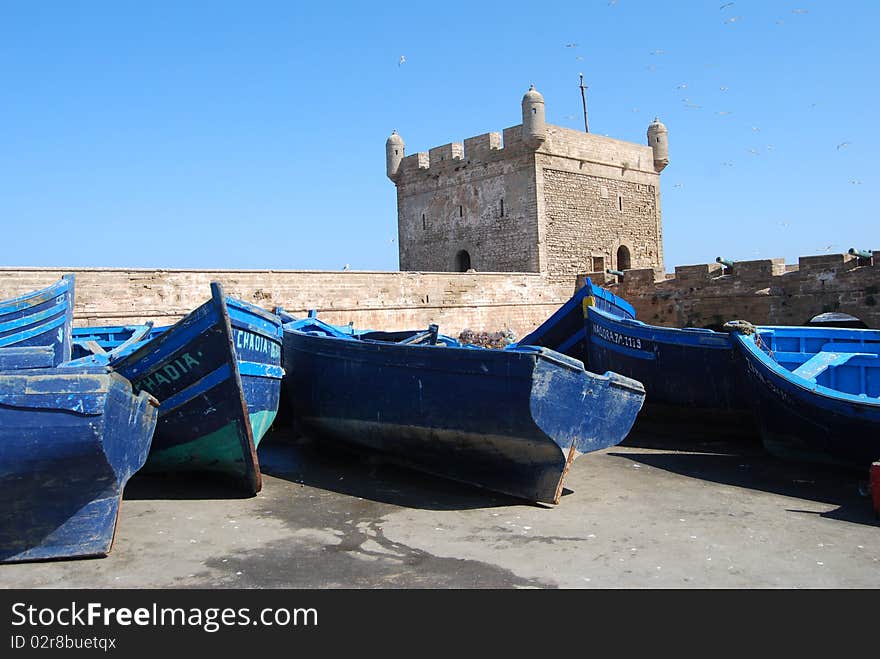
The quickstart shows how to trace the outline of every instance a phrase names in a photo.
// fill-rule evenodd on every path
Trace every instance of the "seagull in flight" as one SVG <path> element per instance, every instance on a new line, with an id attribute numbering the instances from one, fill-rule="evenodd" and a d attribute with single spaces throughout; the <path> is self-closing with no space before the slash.
<path id="1" fill-rule="evenodd" d="M 406 57 L 403 55 L 401 55 L 399 59 L 398 67 L 399 66 L 400 66 L 406 62 Z"/>
<path id="2" fill-rule="evenodd" d="M 849 146 L 850 146 L 850 142 L 843 142 L 839 144 L 838 144 L 836 148 L 838 151 Z"/>
<path id="3" fill-rule="evenodd" d="M 735 2 L 728 2 L 724 4 L 723 4 L 718 8 L 721 10 L 723 10 L 735 4 Z"/>
<path id="4" fill-rule="evenodd" d="M 343 271 L 347 271 L 350 270 L 350 266 L 347 262 L 343 267 L 342 269 Z"/>

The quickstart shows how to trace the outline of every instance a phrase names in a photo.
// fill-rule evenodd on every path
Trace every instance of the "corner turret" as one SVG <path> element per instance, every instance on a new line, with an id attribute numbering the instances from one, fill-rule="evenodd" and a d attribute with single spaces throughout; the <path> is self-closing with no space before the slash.
<path id="1" fill-rule="evenodd" d="M 539 147 L 546 139 L 545 108 L 543 95 L 536 91 L 533 84 L 522 98 L 522 140 L 533 149 Z"/>
<path id="2" fill-rule="evenodd" d="M 668 140 L 668 132 L 666 126 L 655 117 L 654 121 L 649 125 L 647 132 L 648 144 L 653 149 L 654 168 L 656 172 L 660 173 L 669 163 Z"/>
<path id="3" fill-rule="evenodd" d="M 389 179 L 396 183 L 401 162 L 404 157 L 405 145 L 403 140 L 394 129 L 391 134 L 386 141 L 386 173 Z"/>

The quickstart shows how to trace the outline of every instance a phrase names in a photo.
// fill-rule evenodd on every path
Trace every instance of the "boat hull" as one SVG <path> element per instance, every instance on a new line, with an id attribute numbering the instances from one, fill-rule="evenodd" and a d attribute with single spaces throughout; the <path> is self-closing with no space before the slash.
<path id="1" fill-rule="evenodd" d="M 398 462 L 432 474 L 533 501 L 558 503 L 567 469 L 578 455 L 615 445 L 626 436 L 645 397 L 639 384 L 612 374 L 599 376 L 586 372 L 581 364 L 551 351 L 535 348 L 520 351 L 401 345 L 311 335 L 284 328 L 284 361 L 293 418 L 306 434 L 370 448 Z"/>
<path id="2" fill-rule="evenodd" d="M 212 298 L 181 321 L 111 363 L 112 367 L 132 381 L 136 389 L 148 391 L 160 401 L 159 418 L 151 452 L 145 469 L 158 472 L 179 471 L 209 472 L 229 477 L 247 493 L 255 495 L 262 487 L 256 450 L 258 442 L 277 410 L 281 374 L 280 359 L 280 322 L 266 312 L 242 303 L 228 305 L 220 284 L 212 284 Z M 264 331 L 266 324 L 274 328 L 274 345 Z M 241 361 L 235 346 L 236 340 L 241 345 Z"/>
<path id="3" fill-rule="evenodd" d="M 742 357 L 747 389 L 763 443 L 768 452 L 782 458 L 838 465 L 866 472 L 880 455 L 880 400 L 875 393 L 871 399 L 847 400 L 843 397 L 822 393 L 816 385 L 797 381 L 788 371 L 761 358 L 752 338 L 736 334 L 734 338 Z"/>
<path id="4" fill-rule="evenodd" d="M 706 419 L 706 412 L 722 412 L 745 415 L 746 403 L 742 395 L 738 367 L 730 336 L 725 333 L 694 329 L 677 329 L 652 326 L 633 320 L 616 318 L 590 306 L 588 310 L 589 360 L 591 369 L 599 371 L 613 371 L 642 382 L 646 391 L 646 406 L 656 406 L 657 413 L 672 409 L 682 416 Z"/>
<path id="5" fill-rule="evenodd" d="M 144 465 L 157 419 L 157 402 L 145 392 L 133 394 L 129 381 L 105 369 L 45 369 L 0 374 L 0 547 L 0 562 L 12 562 L 108 555 L 112 547 L 123 489 L 130 476 Z"/>

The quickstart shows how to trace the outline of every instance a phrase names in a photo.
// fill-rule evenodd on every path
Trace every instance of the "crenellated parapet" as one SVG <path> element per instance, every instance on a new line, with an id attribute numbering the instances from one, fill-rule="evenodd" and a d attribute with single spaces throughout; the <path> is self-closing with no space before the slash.
<path id="1" fill-rule="evenodd" d="M 647 323 L 677 327 L 717 327 L 728 320 L 743 319 L 756 324 L 798 325 L 807 323 L 812 316 L 831 311 L 843 312 L 858 317 L 870 327 L 880 329 L 880 250 L 874 250 L 870 257 L 847 254 L 830 254 L 801 256 L 796 264 L 788 264 L 781 258 L 712 263 L 676 266 L 674 274 L 665 274 L 649 268 L 626 270 L 621 277 L 602 272 L 582 274 L 608 286 L 635 306 L 639 319 Z"/>

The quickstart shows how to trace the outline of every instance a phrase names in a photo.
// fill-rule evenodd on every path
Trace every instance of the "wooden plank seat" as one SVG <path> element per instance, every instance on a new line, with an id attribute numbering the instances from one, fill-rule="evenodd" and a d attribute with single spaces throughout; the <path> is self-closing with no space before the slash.
<path id="1" fill-rule="evenodd" d="M 795 375 L 810 380 L 814 380 L 828 368 L 842 365 L 852 359 L 857 357 L 876 358 L 879 356 L 875 353 L 852 352 L 832 351 L 828 350 L 816 353 L 797 368 L 791 372 Z"/>

